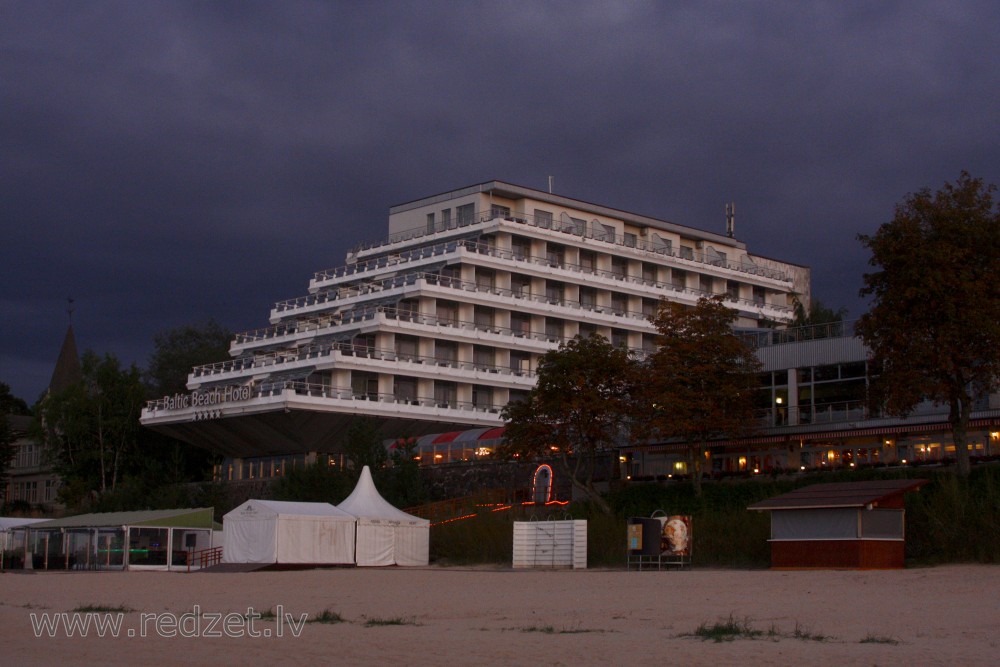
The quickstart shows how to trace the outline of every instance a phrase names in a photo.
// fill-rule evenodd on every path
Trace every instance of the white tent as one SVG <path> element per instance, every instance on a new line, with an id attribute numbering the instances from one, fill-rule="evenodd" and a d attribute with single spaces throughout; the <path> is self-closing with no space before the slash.
<path id="1" fill-rule="evenodd" d="M 225 562 L 236 563 L 317 564 L 354 564 L 355 536 L 355 517 L 328 503 L 292 502 L 264 500 L 248 500 L 224 516 L 224 544 L 223 557 Z"/>
<path id="2" fill-rule="evenodd" d="M 406 566 L 427 565 L 429 560 L 429 521 L 406 513 L 394 507 L 381 496 L 375 487 L 369 468 L 365 465 L 355 490 L 337 507 L 357 518 L 356 563 L 360 566 L 375 566 L 398 565 Z"/>

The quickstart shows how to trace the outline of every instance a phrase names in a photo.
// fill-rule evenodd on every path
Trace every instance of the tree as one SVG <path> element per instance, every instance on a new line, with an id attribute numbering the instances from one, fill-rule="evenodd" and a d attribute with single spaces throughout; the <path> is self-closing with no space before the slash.
<path id="1" fill-rule="evenodd" d="M 154 335 L 154 352 L 150 356 L 144 377 L 148 398 L 157 398 L 186 392 L 187 377 L 195 366 L 221 361 L 228 358 L 232 334 L 212 318 L 203 323 L 179 327 Z M 206 450 L 151 430 L 145 430 L 142 437 L 148 444 L 145 460 L 147 470 L 144 475 L 149 481 L 158 480 L 161 484 L 166 480 L 177 482 L 205 479 L 211 469 L 211 464 L 219 458 Z"/>
<path id="2" fill-rule="evenodd" d="M 386 499 L 398 507 L 412 507 L 425 501 L 426 493 L 416 458 L 417 452 L 417 438 L 398 438 L 391 447 L 390 464 L 383 472 L 383 478 L 380 485 L 384 490 L 383 494 Z"/>
<path id="3" fill-rule="evenodd" d="M 795 327 L 802 327 L 842 323 L 847 316 L 849 310 L 843 306 L 835 310 L 824 306 L 820 300 L 816 299 L 812 300 L 808 309 L 795 297 L 793 306 L 794 318 L 790 326 Z"/>
<path id="4" fill-rule="evenodd" d="M 997 189 L 963 171 L 954 184 L 947 183 L 934 194 L 927 187 L 909 195 L 896 207 L 893 219 L 881 226 L 873 236 L 859 235 L 860 242 L 872 252 L 868 264 L 877 270 L 864 275 L 860 296 L 872 297 L 871 309 L 860 318 L 856 330 L 870 351 L 870 363 L 876 378 L 870 395 L 890 415 L 906 415 L 924 399 L 949 406 L 949 418 L 956 450 L 957 475 L 967 477 L 970 469 L 967 434 L 975 388 L 981 391 L 995 391 L 1000 367 L 1000 219 L 991 194 Z"/>
<path id="5" fill-rule="evenodd" d="M 587 338 L 579 336 L 542 356 L 537 371 L 537 383 L 525 400 L 510 403 L 503 409 L 503 417 L 507 422 L 502 453 L 511 456 L 532 457 L 557 455 L 562 467 L 574 486 L 582 491 L 600 510 L 610 514 L 611 508 L 594 486 L 595 455 L 615 448 L 630 426 L 632 398 L 637 380 L 636 362 L 625 348 L 615 347 L 600 335 L 593 335 Z"/>
<path id="6" fill-rule="evenodd" d="M 701 495 L 701 479 L 706 443 L 712 439 L 745 435 L 754 428 L 754 396 L 761 366 L 754 353 L 731 328 L 738 312 L 723 305 L 722 296 L 701 297 L 694 308 L 675 303 L 662 302 L 653 321 L 659 333 L 657 350 L 651 355 L 644 389 L 646 405 L 651 406 L 646 426 L 650 436 L 665 439 L 676 438 L 687 443 L 690 469 L 696 495 Z"/>
<path id="7" fill-rule="evenodd" d="M 233 334 L 212 319 L 203 323 L 180 327 L 156 334 L 154 338 L 154 350 L 150 357 L 145 375 L 150 389 L 150 398 L 186 392 L 187 378 L 193 367 L 224 360 L 229 357 L 229 349 Z"/>
<path id="8" fill-rule="evenodd" d="M 9 387 L 6 383 L 0 382 L 0 490 L 5 489 L 10 466 L 16 454 L 14 444 L 15 436 L 8 417 L 12 415 L 28 415 L 30 412 L 24 400 L 12 395 Z"/>
<path id="9" fill-rule="evenodd" d="M 139 369 L 134 365 L 124 370 L 115 356 L 108 353 L 102 357 L 88 350 L 81 359 L 83 380 L 44 398 L 36 408 L 42 439 L 47 446 L 63 482 L 62 492 L 74 497 L 64 498 L 69 503 L 82 500 L 84 495 L 112 492 L 128 465 L 135 465 L 139 460 L 134 456 L 140 431 L 138 420 L 143 402 L 143 390 Z"/>
<path id="10" fill-rule="evenodd" d="M 352 420 L 346 432 L 344 446 L 345 452 L 352 465 L 352 478 L 355 483 L 360 476 L 364 466 L 368 465 L 373 475 L 377 477 L 388 461 L 388 454 L 383 444 L 378 422 L 370 417 L 360 417 Z"/>

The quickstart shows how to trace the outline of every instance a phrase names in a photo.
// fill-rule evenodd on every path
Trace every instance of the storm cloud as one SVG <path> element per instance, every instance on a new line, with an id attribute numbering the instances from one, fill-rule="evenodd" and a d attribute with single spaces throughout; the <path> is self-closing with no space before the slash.
<path id="1" fill-rule="evenodd" d="M 265 326 L 272 302 L 304 294 L 313 271 L 339 266 L 352 245 L 384 236 L 389 205 L 495 178 L 545 190 L 552 175 L 556 193 L 722 233 L 726 202 L 736 202 L 736 234 L 754 253 L 811 266 L 814 297 L 857 316 L 867 307 L 857 297 L 868 258 L 855 236 L 873 232 L 907 193 L 956 179 L 963 168 L 989 182 L 1000 182 L 1000 134 L 997 129 L 1000 4 L 992 2 L 496 2 L 2 2 L 0 28 L 0 187 L 3 240 L 0 250 L 0 379 L 33 403 L 50 376 L 67 323 L 67 297 L 75 298 L 73 322 L 79 346 L 144 366 L 156 332 L 214 317 L 234 331 Z"/>

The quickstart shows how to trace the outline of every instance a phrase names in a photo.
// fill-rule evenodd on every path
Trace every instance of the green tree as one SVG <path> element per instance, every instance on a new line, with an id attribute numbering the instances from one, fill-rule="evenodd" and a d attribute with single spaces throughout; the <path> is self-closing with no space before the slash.
<path id="1" fill-rule="evenodd" d="M 795 327 L 804 327 L 842 323 L 847 316 L 849 310 L 843 306 L 835 310 L 827 307 L 818 299 L 812 299 L 810 305 L 807 310 L 799 299 L 795 297 L 793 306 L 794 318 L 790 326 Z"/>
<path id="2" fill-rule="evenodd" d="M 369 466 L 374 477 L 378 478 L 380 473 L 386 465 L 389 458 L 381 436 L 381 432 L 377 421 L 368 417 L 359 417 L 352 420 L 345 434 L 344 447 L 345 452 L 351 464 L 352 479 L 356 482 L 360 475 L 365 465 Z"/>
<path id="3" fill-rule="evenodd" d="M 0 490 L 5 489 L 9 474 L 9 469 L 16 453 L 14 445 L 15 436 L 9 421 L 9 415 L 28 415 L 30 412 L 24 400 L 12 395 L 9 387 L 6 383 L 0 382 Z"/>
<path id="4" fill-rule="evenodd" d="M 88 495 L 112 492 L 129 465 L 135 465 L 138 459 L 134 456 L 140 432 L 139 419 L 144 394 L 139 369 L 134 365 L 123 369 L 115 355 L 107 354 L 102 357 L 88 350 L 81 359 L 83 380 L 43 399 L 36 410 L 42 440 L 47 446 L 56 468 L 63 481 L 61 492 L 70 495 L 63 500 L 73 505 Z"/>
<path id="5" fill-rule="evenodd" d="M 229 357 L 229 347 L 233 334 L 213 319 L 202 323 L 174 328 L 154 335 L 154 349 L 148 360 L 148 366 L 144 374 L 148 399 L 186 392 L 187 377 L 195 366 L 221 361 Z M 147 444 L 142 475 L 147 485 L 202 480 L 208 477 L 212 464 L 219 458 L 208 451 L 152 430 L 145 430 L 142 437 Z"/>
<path id="6" fill-rule="evenodd" d="M 980 391 L 995 391 L 1000 367 L 1000 215 L 991 196 L 996 188 L 963 171 L 954 184 L 948 183 L 933 194 L 927 187 L 909 195 L 895 209 L 894 219 L 881 225 L 874 235 L 859 235 L 860 242 L 872 252 L 868 264 L 877 270 L 864 275 L 861 296 L 872 297 L 871 309 L 860 318 L 856 330 L 870 350 L 870 362 L 876 377 L 871 394 L 874 401 L 890 415 L 906 415 L 925 398 L 947 406 L 956 450 L 957 475 L 967 477 L 970 471 L 967 432 L 975 388 Z"/>
<path id="7" fill-rule="evenodd" d="M 0 414 L 11 415 L 30 415 L 31 413 L 26 402 L 22 399 L 12 394 L 8 384 L 0 382 Z"/>
<path id="8" fill-rule="evenodd" d="M 425 502 L 427 495 L 416 458 L 417 452 L 416 448 L 417 440 L 412 438 L 398 438 L 392 445 L 389 460 L 390 464 L 383 472 L 380 488 L 384 497 L 395 506 L 403 508 L 412 507 Z"/>
<path id="9" fill-rule="evenodd" d="M 211 318 L 204 323 L 179 327 L 154 335 L 154 350 L 149 359 L 145 375 L 145 379 L 150 389 L 150 398 L 186 392 L 187 377 L 195 366 L 222 361 L 229 358 L 229 349 L 233 334 Z"/>
<path id="10" fill-rule="evenodd" d="M 675 438 L 687 443 L 690 472 L 696 494 L 701 495 L 701 480 L 706 444 L 712 439 L 745 435 L 754 428 L 754 396 L 758 383 L 760 364 L 754 353 L 731 328 L 738 312 L 723 305 L 722 296 L 701 297 L 694 308 L 675 303 L 662 302 L 653 321 L 659 333 L 658 348 L 649 358 L 647 378 L 643 385 L 644 403 L 649 407 L 646 425 L 651 437 L 666 439 Z"/>
<path id="11" fill-rule="evenodd" d="M 626 348 L 615 347 L 602 336 L 593 335 L 587 338 L 577 337 L 544 355 L 539 362 L 536 385 L 524 401 L 508 403 L 502 412 L 507 425 L 501 454 L 526 458 L 557 455 L 562 467 L 574 486 L 580 490 L 603 512 L 611 513 L 610 506 L 594 486 L 595 455 L 612 450 L 626 434 L 631 424 L 632 398 L 637 380 L 637 363 Z"/>

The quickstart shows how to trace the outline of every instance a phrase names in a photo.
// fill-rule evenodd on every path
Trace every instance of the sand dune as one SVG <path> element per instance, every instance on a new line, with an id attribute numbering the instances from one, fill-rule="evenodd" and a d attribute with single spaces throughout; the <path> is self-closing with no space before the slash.
<path id="1" fill-rule="evenodd" d="M 223 664 L 574 665 L 735 664 L 991 665 L 1000 657 L 1000 566 L 947 566 L 896 571 L 751 571 L 713 570 L 629 572 L 615 570 L 529 571 L 495 568 L 343 569 L 233 574 L 136 572 L 0 574 L 2 664 Z M 126 607 L 118 637 L 67 637 L 62 627 L 50 637 L 35 638 L 31 614 L 69 612 L 84 605 Z M 689 636 L 700 626 L 731 617 L 765 634 L 718 643 Z M 251 628 L 236 616 L 249 609 L 277 611 L 280 606 L 287 620 L 279 626 L 276 620 L 256 620 Z M 303 613 L 312 616 L 325 610 L 340 614 L 345 622 L 294 627 Z M 229 636 L 180 636 L 208 634 L 208 622 L 219 617 L 218 631 L 231 612 Z M 190 613 L 196 604 L 201 613 L 199 629 Z"/>

